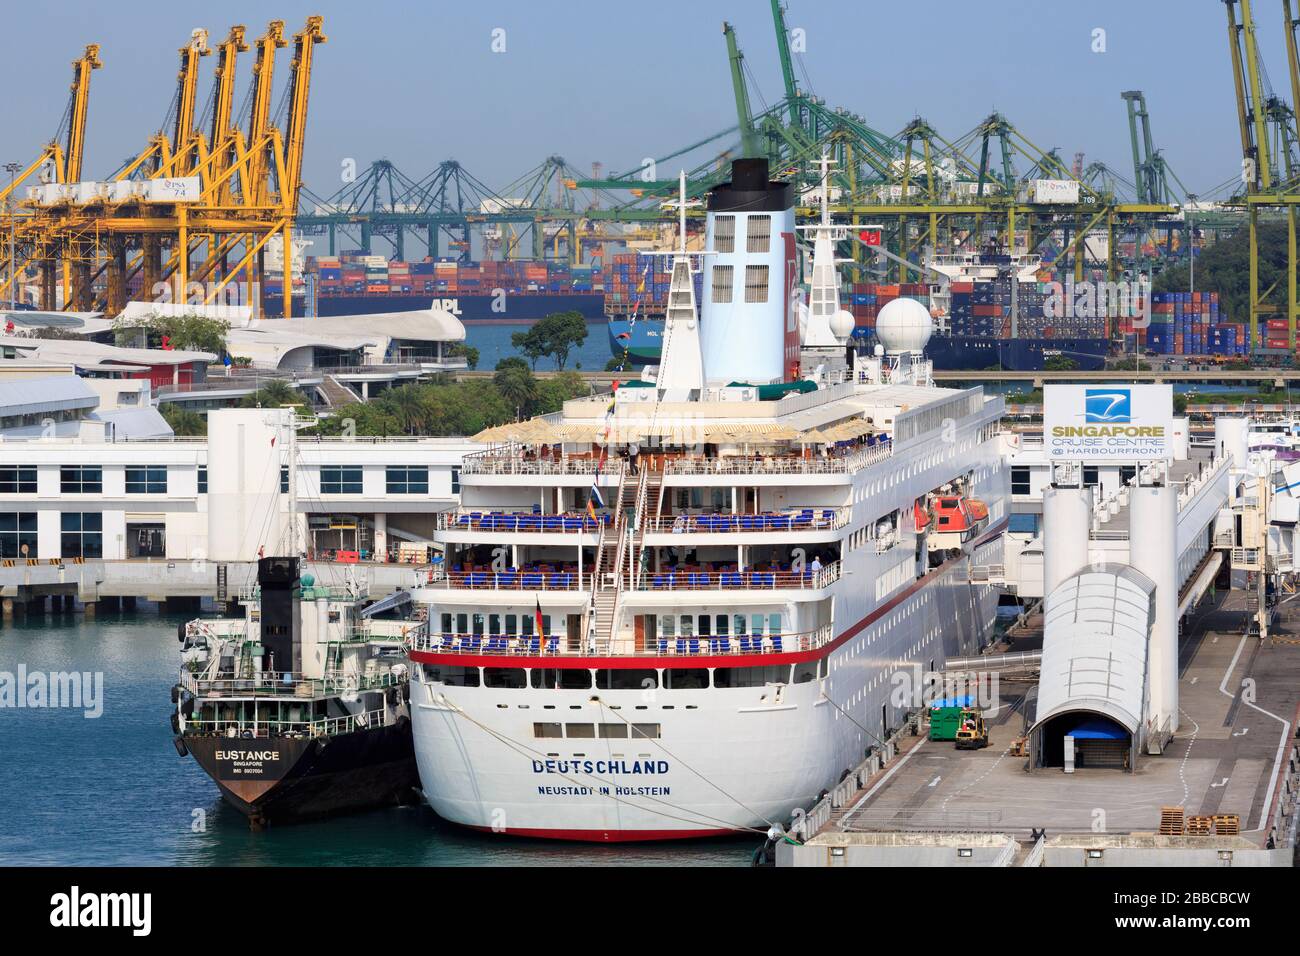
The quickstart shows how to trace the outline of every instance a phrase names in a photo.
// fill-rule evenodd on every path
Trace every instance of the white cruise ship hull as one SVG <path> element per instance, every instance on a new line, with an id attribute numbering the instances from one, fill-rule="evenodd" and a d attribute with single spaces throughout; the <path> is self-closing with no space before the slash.
<path id="1" fill-rule="evenodd" d="M 831 642 L 816 651 L 758 657 L 582 658 L 580 667 L 734 667 L 824 660 L 823 676 L 802 683 L 725 688 L 626 690 L 465 687 L 427 680 L 438 666 L 555 667 L 561 658 L 480 657 L 413 651 L 412 711 L 415 751 L 425 797 L 440 817 L 465 826 L 517 836 L 605 842 L 656 840 L 720 835 L 784 824 L 842 778 L 878 741 L 883 712 L 895 728 L 912 705 L 888 676 L 910 667 L 928 670 L 951 656 L 973 653 L 991 632 L 998 600 L 995 588 L 970 583 L 968 556 L 960 556 L 914 581 L 857 621 L 846 622 Z M 659 736 L 647 739 L 537 739 L 535 723 L 649 724 Z M 998 560 L 1002 522 L 985 536 L 975 559 L 982 563 Z"/>

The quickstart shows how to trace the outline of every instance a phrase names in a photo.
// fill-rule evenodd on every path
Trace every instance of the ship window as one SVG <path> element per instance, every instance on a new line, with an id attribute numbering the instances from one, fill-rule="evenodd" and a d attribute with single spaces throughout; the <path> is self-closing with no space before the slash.
<path id="1" fill-rule="evenodd" d="M 734 615 L 732 624 L 734 633 L 739 636 L 747 634 L 746 627 L 746 617 L 742 614 Z"/>
<path id="2" fill-rule="evenodd" d="M 665 673 L 665 687 L 669 689 L 694 689 L 707 688 L 709 684 L 709 674 L 707 669 L 701 668 L 666 668 Z"/>
<path id="3" fill-rule="evenodd" d="M 716 215 L 714 221 L 714 248 L 717 253 L 733 253 L 735 249 L 735 215 Z"/>
<path id="4" fill-rule="evenodd" d="M 619 690 L 628 690 L 651 689 L 658 687 L 658 675 L 656 671 L 651 669 L 602 669 L 596 671 L 596 685 L 598 689 Z"/>
<path id="5" fill-rule="evenodd" d="M 527 687 L 526 672 L 523 668 L 489 668 L 484 668 L 483 677 L 484 686 L 491 688 L 521 689 Z"/>
<path id="6" fill-rule="evenodd" d="M 745 303 L 767 303 L 769 296 L 768 288 L 769 282 L 769 267 L 765 265 L 746 265 L 745 279 L 746 283 L 745 298 Z"/>
<path id="7" fill-rule="evenodd" d="M 488 633 L 491 635 L 499 635 L 501 632 L 501 615 L 496 613 L 488 615 Z"/>
<path id="8" fill-rule="evenodd" d="M 713 684 L 715 688 L 759 687 L 768 684 L 784 684 L 790 679 L 790 667 L 783 666 L 716 668 L 713 674 Z"/>
<path id="9" fill-rule="evenodd" d="M 533 728 L 534 736 L 540 738 L 562 738 L 561 723 L 541 722 L 533 723 Z"/>
<path id="10" fill-rule="evenodd" d="M 694 619 L 693 615 L 681 615 L 680 622 L 681 627 L 680 631 L 681 637 L 686 638 L 694 637 Z"/>
<path id="11" fill-rule="evenodd" d="M 729 616 L 725 614 L 716 615 L 716 626 L 715 633 L 720 636 L 726 637 L 729 632 Z"/>
<path id="12" fill-rule="evenodd" d="M 793 683 L 799 684 L 813 681 L 817 676 L 817 662 L 806 662 L 795 665 Z"/>
<path id="13" fill-rule="evenodd" d="M 477 687 L 481 684 L 480 668 L 475 667 L 446 666 L 442 668 L 442 682 L 450 686 Z M 436 676 L 432 680 L 437 681 Z"/>
<path id="14" fill-rule="evenodd" d="M 323 465 L 320 469 L 320 490 L 322 494 L 362 494 L 362 469 L 357 466 L 333 466 Z"/>
<path id="15" fill-rule="evenodd" d="M 475 612 L 472 616 L 471 625 L 473 635 L 483 635 L 485 623 L 484 615 Z"/>
<path id="16" fill-rule="evenodd" d="M 1038 516 L 1034 514 L 1013 514 L 1009 516 L 1008 531 L 1012 533 L 1036 535 L 1038 531 Z"/>
<path id="17" fill-rule="evenodd" d="M 457 466 L 453 466 L 451 469 L 450 479 L 451 477 L 451 493 L 454 495 L 460 493 L 460 473 L 461 469 Z"/>
<path id="18" fill-rule="evenodd" d="M 632 725 L 632 738 L 657 739 L 661 736 L 660 729 L 660 725 L 656 723 L 637 723 Z"/>
<path id="19" fill-rule="evenodd" d="M 698 618 L 698 637 L 707 637 L 711 635 L 711 616 L 707 614 L 701 614 Z"/>
<path id="20" fill-rule="evenodd" d="M 734 266 L 715 264 L 713 267 L 711 301 L 715 303 L 731 303 L 733 299 Z"/>
<path id="21" fill-rule="evenodd" d="M 672 615 L 659 615 L 657 618 L 657 631 L 660 637 L 671 639 L 675 637 L 675 626 L 676 618 Z"/>
<path id="22" fill-rule="evenodd" d="M 761 636 L 764 632 L 764 616 L 760 614 L 754 614 L 751 618 L 751 634 L 755 636 Z"/>
<path id="23" fill-rule="evenodd" d="M 35 494 L 37 490 L 37 470 L 35 465 L 9 465 L 0 467 L 0 493 L 7 494 Z"/>
<path id="24" fill-rule="evenodd" d="M 536 689 L 591 689 L 591 672 L 586 669 L 566 669 L 541 668 L 532 670 L 532 687 Z"/>
<path id="25" fill-rule="evenodd" d="M 782 630 L 781 617 L 780 613 L 773 613 L 768 616 L 768 633 L 772 635 L 776 635 L 780 634 Z"/>
<path id="26" fill-rule="evenodd" d="M 770 248 L 771 226 L 771 215 L 752 215 L 748 217 L 747 230 L 747 244 L 746 249 L 747 253 L 767 253 Z"/>
<path id="27" fill-rule="evenodd" d="M 1029 467 L 1013 467 L 1011 470 L 1011 493 L 1014 495 L 1029 495 L 1031 492 L 1031 473 Z"/>
<path id="28" fill-rule="evenodd" d="M 456 632 L 462 634 L 467 633 L 468 627 L 468 616 L 464 613 L 456 614 Z"/>
<path id="29" fill-rule="evenodd" d="M 516 636 L 518 633 L 518 615 L 514 614 L 507 614 L 505 617 L 505 632 L 507 636 Z"/>
<path id="30" fill-rule="evenodd" d="M 621 723 L 601 723 L 599 726 L 599 736 L 604 739 L 626 739 L 629 735 L 629 729 L 627 724 Z"/>
<path id="31" fill-rule="evenodd" d="M 593 724 L 587 723 L 572 723 L 565 725 L 565 736 L 568 738 L 576 738 L 589 739 L 595 737 L 595 729 Z"/>

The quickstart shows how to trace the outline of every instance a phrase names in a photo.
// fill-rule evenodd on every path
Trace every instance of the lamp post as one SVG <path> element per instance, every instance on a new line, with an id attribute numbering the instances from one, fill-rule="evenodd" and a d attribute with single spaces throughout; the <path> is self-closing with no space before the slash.
<path id="1" fill-rule="evenodd" d="M 10 175 L 10 186 L 6 203 L 10 221 L 9 252 L 9 277 L 10 285 L 9 306 L 11 310 L 15 309 L 16 282 L 15 267 L 15 228 L 14 201 L 13 197 L 16 172 L 23 168 L 17 163 L 11 162 L 5 164 L 4 168 Z"/>

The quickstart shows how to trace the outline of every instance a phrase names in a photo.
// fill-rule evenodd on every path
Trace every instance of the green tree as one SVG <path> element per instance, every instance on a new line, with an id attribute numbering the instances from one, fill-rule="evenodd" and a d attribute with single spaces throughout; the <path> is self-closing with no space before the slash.
<path id="1" fill-rule="evenodd" d="M 446 354 L 453 357 L 458 356 L 465 356 L 468 369 L 477 369 L 480 359 L 480 349 L 463 342 L 454 344 L 447 349 Z"/>
<path id="2" fill-rule="evenodd" d="M 306 404 L 305 397 L 293 386 L 284 380 L 272 379 L 262 386 L 255 392 L 245 397 L 240 403 L 241 407 L 277 407 Z"/>
<path id="3" fill-rule="evenodd" d="M 493 377 L 493 384 L 507 405 L 517 410 L 518 417 L 525 417 L 531 414 L 539 395 L 537 379 L 521 360 L 518 365 L 509 365 L 496 371 Z"/>
<path id="4" fill-rule="evenodd" d="M 143 331 L 148 347 L 161 347 L 164 342 L 173 349 L 209 352 L 219 356 L 227 351 L 227 335 L 231 326 L 229 322 L 195 314 L 164 316 L 155 314 L 146 317 L 131 319 L 118 318 L 113 325 L 116 340 L 121 344 L 131 340 L 135 332 Z"/>
<path id="5" fill-rule="evenodd" d="M 553 358 L 558 370 L 563 371 L 572 348 L 581 346 L 587 338 L 588 328 L 584 316 L 578 311 L 570 310 L 547 315 L 534 326 L 546 347 L 545 353 Z"/>
<path id="6" fill-rule="evenodd" d="M 1249 319 L 1249 230 L 1243 228 L 1231 236 L 1206 247 L 1196 258 L 1195 284 L 1198 290 L 1219 292 L 1220 319 L 1244 322 Z M 1285 308 L 1286 301 L 1287 253 L 1287 228 L 1285 223 L 1260 223 L 1256 231 L 1259 251 L 1259 286 L 1261 290 L 1274 288 L 1273 301 Z M 1158 292 L 1189 291 L 1191 285 L 1188 265 L 1184 263 L 1166 269 L 1154 278 L 1152 289 Z"/>
<path id="7" fill-rule="evenodd" d="M 512 333 L 511 340 L 513 346 L 527 358 L 531 366 L 531 370 L 535 372 L 538 360 L 550 353 L 549 346 L 539 322 L 534 324 L 524 331 Z"/>
<path id="8" fill-rule="evenodd" d="M 206 436 L 207 432 L 207 424 L 206 417 L 192 410 L 186 409 L 175 403 L 160 403 L 159 412 L 177 436 L 186 437 Z"/>
<path id="9" fill-rule="evenodd" d="M 1070 371 L 1078 369 L 1079 365 L 1077 361 L 1071 358 L 1064 356 L 1059 355 L 1048 357 L 1044 363 L 1044 369 L 1050 371 Z"/>
<path id="10" fill-rule="evenodd" d="M 538 397 L 533 414 L 545 414 L 560 411 L 565 401 L 588 395 L 591 391 L 587 382 L 578 373 L 569 371 L 560 373 L 540 381 L 538 387 Z"/>
<path id="11" fill-rule="evenodd" d="M 523 359 L 517 356 L 508 356 L 499 360 L 495 367 L 495 371 L 499 372 L 509 368 L 518 368 L 526 370 L 530 368 L 529 363 Z"/>
<path id="12" fill-rule="evenodd" d="M 424 388 L 413 383 L 388 390 L 375 401 L 381 410 L 396 421 L 402 432 L 408 435 L 426 434 L 431 418 L 431 410 Z"/>

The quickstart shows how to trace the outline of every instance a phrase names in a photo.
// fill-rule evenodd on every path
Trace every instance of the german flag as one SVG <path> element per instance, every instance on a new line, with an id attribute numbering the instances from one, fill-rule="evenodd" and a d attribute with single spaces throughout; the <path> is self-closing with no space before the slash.
<path id="1" fill-rule="evenodd" d="M 546 636 L 544 633 L 542 611 L 539 598 L 535 598 L 536 602 L 535 613 L 535 631 L 540 640 L 544 641 Z"/>

